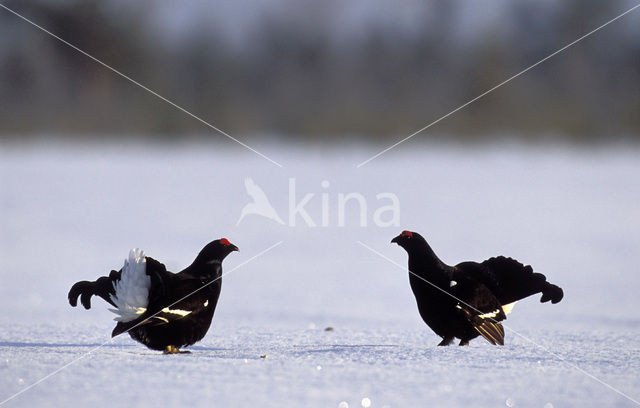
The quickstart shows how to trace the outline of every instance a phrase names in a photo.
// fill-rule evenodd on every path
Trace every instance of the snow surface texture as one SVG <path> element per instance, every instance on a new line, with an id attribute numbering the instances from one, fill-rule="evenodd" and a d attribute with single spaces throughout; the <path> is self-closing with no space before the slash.
<path id="1" fill-rule="evenodd" d="M 352 148 L 320 150 L 314 147 L 275 145 L 254 146 L 286 166 L 282 169 L 233 144 L 153 147 L 60 145 L 0 146 L 0 280 L 0 402 L 88 352 L 93 352 L 3 405 L 7 407 L 113 406 L 264 407 L 501 407 L 632 406 L 636 405 L 573 367 L 578 367 L 634 398 L 640 400 L 640 322 L 637 289 L 640 284 L 640 152 L 634 148 L 587 149 L 503 147 L 459 148 L 410 142 L 357 170 L 355 166 L 377 150 Z M 175 272 L 188 265 L 206 242 L 224 236 L 242 249 L 225 260 L 225 272 L 279 241 L 283 244 L 223 277 L 223 289 L 211 330 L 188 354 L 166 356 L 149 350 L 124 335 L 108 341 L 114 323 L 106 303 L 94 297 L 92 310 L 69 307 L 65 293 L 77 280 L 94 279 L 119 267 L 129 247 L 139 247 Z M 421 232 L 445 262 L 454 263 L 505 254 L 532 265 L 565 290 L 565 299 L 557 305 L 539 304 L 537 297 L 520 301 L 506 322 L 506 346 L 494 347 L 478 338 L 468 347 L 435 347 L 440 340 L 420 321 L 405 272 L 358 244 L 358 240 L 404 266 L 407 253 L 388 242 L 404 228 Z M 242 210 L 250 200 L 244 187 L 247 176 L 262 188 L 285 225 L 257 215 L 248 215 L 236 226 Z M 396 193 L 401 205 L 400 226 L 378 227 L 372 221 L 380 192 Z M 368 205 L 368 225 L 362 228 L 354 201 L 347 210 L 345 227 L 338 227 L 338 193 L 361 192 Z M 318 226 L 311 229 L 300 215 L 292 228 L 288 213 L 290 180 L 295 177 L 296 201 L 313 192 L 306 210 Z M 135 200 L 122 201 L 122 189 L 134 178 L 141 183 Z M 328 226 L 322 227 L 323 193 L 328 198 Z"/>

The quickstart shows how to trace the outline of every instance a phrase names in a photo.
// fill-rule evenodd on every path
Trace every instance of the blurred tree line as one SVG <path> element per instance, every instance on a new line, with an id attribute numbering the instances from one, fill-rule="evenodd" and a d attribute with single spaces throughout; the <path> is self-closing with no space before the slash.
<path id="1" fill-rule="evenodd" d="M 633 6 L 633 2 L 592 0 L 492 2 L 442 1 L 297 1 L 213 2 L 179 3 L 156 1 L 55 0 L 3 1 L 8 7 L 213 124 L 231 133 L 279 133 L 310 137 L 351 134 L 372 137 L 406 135 L 431 122 Z M 487 135 L 515 134 L 532 138 L 560 135 L 577 140 L 640 136 L 640 10 L 637 10 L 438 124 L 430 132 L 471 139 Z M 37 133 L 129 135 L 135 133 L 173 137 L 190 133 L 209 133 L 203 125 L 13 15 L 0 8 L 0 136 L 7 138 Z"/>

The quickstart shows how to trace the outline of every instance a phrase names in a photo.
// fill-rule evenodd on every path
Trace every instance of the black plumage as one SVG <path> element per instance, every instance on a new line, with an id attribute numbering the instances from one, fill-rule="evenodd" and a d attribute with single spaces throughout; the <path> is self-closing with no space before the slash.
<path id="1" fill-rule="evenodd" d="M 470 340 L 480 335 L 492 344 L 504 345 L 504 330 L 501 323 L 514 302 L 540 292 L 542 302 L 558 303 L 564 296 L 561 288 L 546 281 L 546 276 L 533 271 L 532 267 L 502 256 L 491 258 L 483 262 L 464 262 L 454 266 L 450 266 L 441 261 L 421 235 L 415 232 L 404 231 L 391 241 L 404 248 L 409 256 L 410 285 L 415 297 L 420 315 L 424 321 L 443 340 L 438 344 L 442 346 L 451 344 L 455 338 L 460 338 L 460 345 L 467 345 Z"/>
<path id="2" fill-rule="evenodd" d="M 177 353 L 181 347 L 189 346 L 202 339 L 209 329 L 221 290 L 222 262 L 228 254 L 239 249 L 224 238 L 207 244 L 200 252 L 191 265 L 178 273 L 167 272 L 165 265 L 150 257 L 144 257 L 147 280 L 143 277 L 138 278 L 147 282 L 148 288 L 139 289 L 142 293 L 146 292 L 147 304 L 140 305 L 139 315 L 125 321 L 119 321 L 113 331 L 112 337 L 127 332 L 135 340 L 154 350 L 162 350 L 168 353 Z M 124 267 L 118 271 L 112 270 L 108 277 L 101 277 L 95 281 L 81 281 L 73 285 L 68 295 L 69 304 L 76 307 L 78 298 L 86 309 L 91 308 L 91 297 L 95 295 L 100 297 L 118 309 L 117 298 L 118 294 L 116 288 L 122 277 Z"/>

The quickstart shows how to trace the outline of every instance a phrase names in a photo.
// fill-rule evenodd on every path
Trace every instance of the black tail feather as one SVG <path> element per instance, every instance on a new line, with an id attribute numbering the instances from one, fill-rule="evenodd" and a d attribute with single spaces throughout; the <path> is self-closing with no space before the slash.
<path id="1" fill-rule="evenodd" d="M 490 258 L 482 263 L 487 269 L 489 275 L 494 277 L 494 281 L 498 283 L 495 289 L 496 295 L 502 304 L 507 304 L 527 297 L 538 293 L 542 293 L 542 303 L 551 300 L 552 303 L 558 303 L 563 297 L 563 290 L 557 286 L 547 282 L 545 275 L 533 271 L 531 265 L 525 265 L 513 259 L 500 256 L 501 257 Z"/>
<path id="2" fill-rule="evenodd" d="M 539 302 L 546 302 L 550 300 L 552 304 L 557 303 L 561 301 L 564 295 L 563 290 L 559 287 L 555 285 L 545 282 L 545 286 L 542 291 L 542 296 Z"/>
<path id="3" fill-rule="evenodd" d="M 93 282 L 89 281 L 80 281 L 73 285 L 68 294 L 68 300 L 71 306 L 77 306 L 78 297 L 80 297 L 80 301 L 86 310 L 91 308 L 91 297 L 95 295 L 100 297 L 113 306 L 116 307 L 116 306 L 111 299 L 111 294 L 115 294 L 115 290 L 113 286 L 113 282 L 120 279 L 120 271 L 111 271 L 109 277 L 102 277 Z"/>
<path id="4" fill-rule="evenodd" d="M 90 309 L 91 305 L 90 299 L 93 294 L 93 290 L 94 282 L 84 281 L 80 281 L 73 285 L 68 294 L 68 300 L 71 306 L 76 307 L 78 299 L 81 295 L 81 302 L 85 309 Z"/>

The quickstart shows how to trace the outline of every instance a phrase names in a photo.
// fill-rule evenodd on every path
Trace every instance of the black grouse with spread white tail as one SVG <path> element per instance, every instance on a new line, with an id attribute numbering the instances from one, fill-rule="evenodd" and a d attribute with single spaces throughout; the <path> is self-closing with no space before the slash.
<path id="1" fill-rule="evenodd" d="M 221 290 L 222 262 L 228 254 L 239 249 L 226 239 L 222 238 L 211 242 L 202 249 L 192 264 L 179 273 L 167 272 L 165 265 L 152 258 L 145 256 L 143 251 L 136 249 L 130 251 L 129 257 L 120 271 L 112 270 L 108 277 L 104 276 L 94 281 L 81 281 L 73 285 L 68 295 L 69 304 L 76 307 L 79 296 L 82 304 L 87 310 L 91 307 L 91 297 L 95 295 L 100 297 L 116 308 L 111 310 L 119 316 L 114 319 L 118 322 L 112 333 L 112 337 L 127 332 L 135 340 L 154 350 L 162 350 L 166 353 L 178 353 L 180 348 L 194 344 L 205 336 L 210 326 Z"/>
<path id="2" fill-rule="evenodd" d="M 404 248 L 409 256 L 409 273 L 410 285 L 416 299 L 420 315 L 427 325 L 443 340 L 437 345 L 444 346 L 451 344 L 456 337 L 460 339 L 460 345 L 468 345 L 470 340 L 480 335 L 493 345 L 504 345 L 504 331 L 501 322 L 511 310 L 515 302 L 537 293 L 542 293 L 540 302 L 558 303 L 564 296 L 561 288 L 546 281 L 546 276 L 534 272 L 531 266 L 526 266 L 515 260 L 501 256 L 492 258 L 480 263 L 474 262 L 464 262 L 454 266 L 447 265 L 440 260 L 422 236 L 416 232 L 404 231 L 391 241 Z"/>

